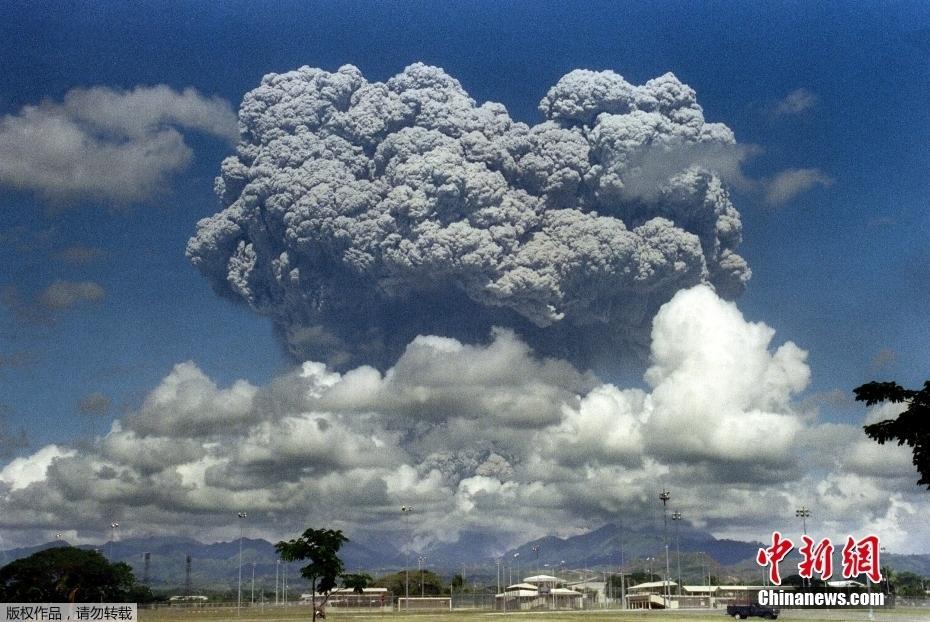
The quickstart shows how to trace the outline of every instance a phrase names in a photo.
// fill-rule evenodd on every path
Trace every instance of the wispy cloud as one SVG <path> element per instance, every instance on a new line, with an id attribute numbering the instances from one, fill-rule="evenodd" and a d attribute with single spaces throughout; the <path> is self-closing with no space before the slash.
<path id="1" fill-rule="evenodd" d="M 803 168 L 801 169 L 789 169 L 779 172 L 776 176 L 765 183 L 765 201 L 770 205 L 777 206 L 785 204 L 799 195 L 816 187 L 831 187 L 835 180 L 818 168 Z"/>
<path id="2" fill-rule="evenodd" d="M 818 100 L 817 96 L 811 90 L 804 88 L 798 88 L 790 93 L 777 104 L 775 111 L 777 115 L 796 115 L 806 111 L 814 107 Z"/>
<path id="3" fill-rule="evenodd" d="M 0 117 L 0 185 L 34 191 L 60 203 L 69 199 L 91 197 L 122 203 L 142 200 L 161 190 L 167 177 L 189 164 L 192 153 L 179 129 L 194 130 L 217 136 L 233 142 L 238 134 L 236 117 L 229 103 L 219 98 L 207 98 L 191 88 L 179 92 L 165 85 L 135 87 L 131 92 L 102 87 L 70 90 L 61 103 L 51 102 L 25 106 L 17 113 Z"/>
<path id="4" fill-rule="evenodd" d="M 85 396 L 78 402 L 78 410 L 80 414 L 90 416 L 106 416 L 110 411 L 112 403 L 109 397 L 104 394 L 99 392 L 95 392 Z"/>
<path id="5" fill-rule="evenodd" d="M 889 347 L 885 347 L 880 350 L 873 358 L 871 363 L 874 370 L 878 370 L 892 365 L 896 360 L 897 356 L 895 351 Z"/>
<path id="6" fill-rule="evenodd" d="M 38 358 L 34 353 L 27 351 L 16 351 L 9 353 L 0 353 L 0 370 L 5 368 L 10 369 L 16 369 L 25 367 L 34 364 Z"/>
<path id="7" fill-rule="evenodd" d="M 102 259 L 106 256 L 106 252 L 99 248 L 80 245 L 72 245 L 59 250 L 52 256 L 57 260 L 66 263 L 78 265 L 84 265 L 96 262 Z"/>
<path id="8" fill-rule="evenodd" d="M 25 296 L 16 286 L 9 286 L 0 290 L 0 304 L 17 320 L 30 323 L 50 325 L 54 323 L 56 315 L 71 310 L 80 305 L 88 303 L 99 303 L 105 298 L 106 292 L 102 286 L 92 281 L 72 281 L 56 280 L 32 298 Z"/>

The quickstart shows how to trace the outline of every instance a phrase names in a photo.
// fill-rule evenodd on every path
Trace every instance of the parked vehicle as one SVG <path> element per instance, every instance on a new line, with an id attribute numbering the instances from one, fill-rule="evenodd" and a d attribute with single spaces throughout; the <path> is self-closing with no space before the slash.
<path id="1" fill-rule="evenodd" d="M 737 619 L 745 619 L 749 617 L 761 617 L 765 619 L 776 619 L 779 613 L 779 609 L 752 603 L 744 605 L 727 605 L 726 614 Z"/>

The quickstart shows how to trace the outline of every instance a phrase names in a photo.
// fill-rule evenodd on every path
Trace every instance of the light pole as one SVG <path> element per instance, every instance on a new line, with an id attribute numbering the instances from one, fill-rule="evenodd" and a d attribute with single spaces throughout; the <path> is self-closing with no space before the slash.
<path id="1" fill-rule="evenodd" d="M 517 583 L 521 582 L 519 566 L 519 552 L 513 555 L 516 564 L 517 578 Z"/>
<path id="2" fill-rule="evenodd" d="M 109 557 L 111 562 L 115 561 L 114 557 L 115 553 L 114 552 L 115 544 L 118 534 L 119 522 L 112 522 L 110 527 L 112 532 L 111 539 L 110 549 L 110 553 Z"/>
<path id="3" fill-rule="evenodd" d="M 501 592 L 501 568 L 502 558 L 496 558 L 497 580 L 497 593 L 500 594 Z"/>
<path id="4" fill-rule="evenodd" d="M 252 606 L 254 606 L 254 600 L 255 578 L 255 570 L 256 564 L 254 561 L 252 564 L 252 569 L 251 592 L 251 596 L 250 601 Z"/>
<path id="5" fill-rule="evenodd" d="M 806 526 L 806 519 L 811 516 L 810 510 L 805 506 L 800 506 L 802 507 L 796 510 L 796 518 L 801 518 L 802 520 L 803 535 L 807 535 Z M 810 578 L 806 579 L 808 587 L 810 587 Z M 802 586 L 804 580 L 802 578 Z"/>
<path id="6" fill-rule="evenodd" d="M 536 567 L 535 572 L 538 576 L 539 572 L 539 556 L 540 544 L 534 544 L 532 548 L 535 555 L 535 559 Z"/>
<path id="7" fill-rule="evenodd" d="M 423 569 L 427 560 L 427 556 L 418 556 L 418 571 L 420 576 L 421 590 L 421 598 L 425 597 L 424 582 L 424 571 Z"/>
<path id="8" fill-rule="evenodd" d="M 275 584 L 275 605 L 279 605 L 279 572 L 281 560 L 276 558 L 275 571 L 276 569 Z"/>
<path id="9" fill-rule="evenodd" d="M 405 568 L 405 610 L 409 609 L 409 548 L 406 553 Z M 408 515 L 414 510 L 413 506 L 402 506 L 401 509 L 405 524 L 405 529 L 408 533 L 408 538 L 412 539 L 409 530 L 409 522 Z"/>
<path id="10" fill-rule="evenodd" d="M 670 492 L 666 489 L 664 489 L 660 492 L 659 497 L 663 504 L 663 517 L 664 521 L 663 538 L 666 561 L 666 571 L 664 583 L 664 589 L 666 600 L 666 608 L 668 605 L 667 599 L 670 597 L 669 574 L 670 576 L 669 565 L 669 549 L 667 533 L 668 516 L 667 513 L 667 503 L 671 497 Z"/>
<path id="11" fill-rule="evenodd" d="M 243 525 L 244 521 L 247 517 L 247 513 L 239 511 L 237 515 L 240 528 L 239 549 L 238 570 L 237 610 L 237 616 L 240 615 L 241 601 L 241 585 L 242 555 L 243 533 Z"/>
<path id="12" fill-rule="evenodd" d="M 681 596 L 682 592 L 681 567 L 680 560 L 679 524 L 682 519 L 682 514 L 676 511 L 672 515 L 672 519 L 675 524 L 676 548 L 677 571 L 678 577 L 678 595 Z"/>
<path id="13" fill-rule="evenodd" d="M 811 516 L 811 511 L 805 506 L 803 506 L 796 511 L 796 517 L 802 519 L 803 534 L 807 536 L 806 527 L 806 519 Z"/>

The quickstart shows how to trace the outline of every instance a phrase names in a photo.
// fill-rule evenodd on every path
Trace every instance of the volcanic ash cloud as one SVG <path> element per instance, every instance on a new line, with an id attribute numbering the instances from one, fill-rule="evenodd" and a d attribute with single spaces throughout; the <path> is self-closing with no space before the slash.
<path id="1" fill-rule="evenodd" d="M 751 273 L 735 250 L 741 239 L 741 220 L 730 200 L 723 180 L 738 170 L 741 150 L 727 126 L 706 122 L 693 90 L 670 73 L 635 87 L 613 72 L 571 71 L 549 90 L 538 107 L 546 120 L 533 126 L 513 121 L 500 103 L 477 104 L 456 80 L 439 68 L 416 63 L 385 82 L 368 82 L 356 67 L 345 65 L 334 73 L 308 67 L 264 77 L 260 86 L 246 95 L 239 112 L 241 139 L 235 154 L 224 161 L 215 187 L 224 209 L 201 222 L 187 249 L 189 258 L 219 292 L 271 318 L 295 359 L 324 359 L 337 366 L 391 360 L 415 335 L 430 333 L 465 338 L 487 335 L 491 325 L 511 326 L 540 351 L 558 351 L 578 362 L 647 342 L 653 314 L 679 290 L 704 282 L 726 299 L 740 295 Z"/>

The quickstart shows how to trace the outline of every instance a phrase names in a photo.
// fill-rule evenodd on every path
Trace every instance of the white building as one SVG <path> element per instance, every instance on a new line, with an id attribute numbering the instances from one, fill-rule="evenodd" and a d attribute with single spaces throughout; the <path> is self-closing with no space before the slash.
<path id="1" fill-rule="evenodd" d="M 495 600 L 495 608 L 499 610 L 565 609 L 578 609 L 583 608 L 583 593 L 563 587 L 564 581 L 555 576 L 547 575 L 536 575 L 526 578 L 521 582 L 506 587 L 503 592 L 496 595 Z"/>

